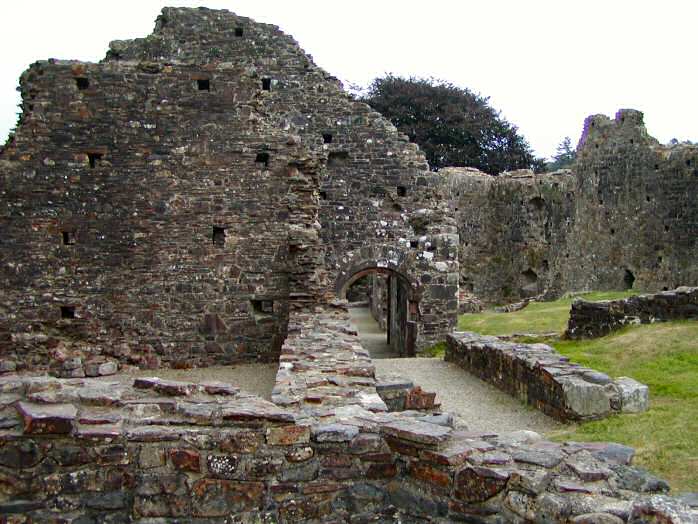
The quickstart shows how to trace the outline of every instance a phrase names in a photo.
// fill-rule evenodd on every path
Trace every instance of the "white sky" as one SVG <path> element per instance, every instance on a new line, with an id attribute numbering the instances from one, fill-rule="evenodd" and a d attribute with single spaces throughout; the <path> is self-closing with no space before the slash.
<path id="1" fill-rule="evenodd" d="M 344 81 L 363 85 L 387 72 L 403 75 L 435 76 L 491 97 L 491 104 L 518 127 L 539 155 L 550 156 L 565 134 L 577 142 L 585 116 L 601 112 L 612 116 L 618 108 L 642 109 L 649 132 L 664 143 L 672 138 L 698 140 L 697 39 L 698 2 L 694 0 L 495 0 L 468 1 L 358 0 L 248 0 L 195 2 L 147 0 L 71 0 L 19 1 L 1 0 L 0 7 L 0 143 L 15 124 L 19 97 L 15 90 L 20 73 L 36 59 L 58 58 L 98 61 L 104 57 L 110 40 L 142 37 L 150 33 L 162 5 L 221 7 L 262 22 L 273 23 L 292 35 L 320 66 Z"/>

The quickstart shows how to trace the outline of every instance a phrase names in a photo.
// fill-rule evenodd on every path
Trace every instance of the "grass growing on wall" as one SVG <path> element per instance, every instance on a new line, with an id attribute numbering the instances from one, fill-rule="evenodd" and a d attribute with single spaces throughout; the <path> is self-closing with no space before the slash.
<path id="1" fill-rule="evenodd" d="M 551 339 L 547 342 L 572 360 L 604 372 L 613 377 L 629 376 L 648 385 L 650 389 L 650 409 L 647 413 L 616 415 L 603 420 L 571 425 L 548 436 L 554 440 L 599 441 L 615 441 L 634 447 L 637 453 L 634 463 L 647 468 L 670 483 L 674 492 L 698 491 L 698 321 L 674 321 L 665 323 L 628 327 L 602 338 L 577 341 Z M 519 332 L 531 333 L 562 332 L 566 324 L 571 299 L 563 299 L 555 302 L 531 305 L 520 312 L 503 314 L 489 313 L 461 316 L 458 328 L 497 335 Z M 610 299 L 609 293 L 584 295 L 588 299 Z"/>

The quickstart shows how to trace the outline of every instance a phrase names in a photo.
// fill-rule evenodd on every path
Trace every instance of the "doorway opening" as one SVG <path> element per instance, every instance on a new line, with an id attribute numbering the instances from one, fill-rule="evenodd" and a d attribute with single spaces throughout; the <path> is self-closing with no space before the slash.
<path id="1" fill-rule="evenodd" d="M 414 356 L 417 331 L 417 322 L 418 309 L 417 302 L 412 300 L 411 288 L 407 279 L 395 271 L 382 268 L 374 268 L 361 271 L 354 275 L 343 288 L 343 292 L 349 302 L 351 318 L 365 349 L 369 351 L 372 358 L 393 358 Z"/>

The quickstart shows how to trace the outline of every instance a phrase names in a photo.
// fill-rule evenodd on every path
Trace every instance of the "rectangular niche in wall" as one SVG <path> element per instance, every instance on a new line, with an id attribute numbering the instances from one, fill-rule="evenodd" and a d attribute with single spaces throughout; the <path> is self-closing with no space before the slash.
<path id="1" fill-rule="evenodd" d="M 344 165 L 348 162 L 349 158 L 348 152 L 344 151 L 338 151 L 334 152 L 329 152 L 327 164 L 329 166 L 339 166 Z"/>
<path id="2" fill-rule="evenodd" d="M 103 153 L 91 152 L 87 153 L 88 159 L 89 164 L 90 168 L 94 168 L 98 167 L 99 163 L 103 157 Z"/>
<path id="3" fill-rule="evenodd" d="M 85 90 L 89 88 L 90 82 L 89 84 L 89 79 L 85 77 L 79 77 L 75 78 L 77 88 L 80 90 Z"/>
<path id="4" fill-rule="evenodd" d="M 64 319 L 74 319 L 75 317 L 75 307 L 73 306 L 61 306 L 60 308 L 61 318 Z"/>
<path id="5" fill-rule="evenodd" d="M 197 82 L 197 87 L 199 91 L 210 91 L 210 80 L 208 79 L 198 79 Z"/>
<path id="6" fill-rule="evenodd" d="M 262 89 L 266 91 L 270 91 L 272 86 L 272 79 L 270 78 L 263 78 L 262 81 Z"/>
<path id="7" fill-rule="evenodd" d="M 268 153 L 264 152 L 261 152 L 256 155 L 255 161 L 258 165 L 259 164 L 263 165 L 264 168 L 268 168 L 269 164 L 270 157 Z"/>
<path id="8" fill-rule="evenodd" d="M 266 316 L 270 315 L 274 313 L 274 301 L 266 299 L 252 299 L 251 302 L 252 307 L 255 317 L 260 316 Z"/>
<path id="9" fill-rule="evenodd" d="M 63 231 L 62 234 L 62 241 L 63 245 L 74 245 L 76 242 L 76 236 L 74 231 Z"/>
<path id="10" fill-rule="evenodd" d="M 212 240 L 214 245 L 221 247 L 225 246 L 226 234 L 225 228 L 218 226 L 213 226 L 212 231 Z"/>
<path id="11" fill-rule="evenodd" d="M 330 133 L 324 133 L 323 136 L 323 143 L 328 144 L 332 143 L 333 139 L 333 135 Z"/>

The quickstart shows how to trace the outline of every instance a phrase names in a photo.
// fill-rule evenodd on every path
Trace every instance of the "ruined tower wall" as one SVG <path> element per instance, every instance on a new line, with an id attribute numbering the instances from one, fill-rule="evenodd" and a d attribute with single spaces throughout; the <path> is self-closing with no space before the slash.
<path id="1" fill-rule="evenodd" d="M 577 203 L 574 216 L 575 228 L 569 244 L 570 256 L 577 267 L 570 267 L 567 273 L 568 289 L 617 289 L 626 287 L 626 269 L 635 278 L 633 288 L 652 291 L 698 283 L 698 262 L 694 256 L 698 238 L 698 210 L 695 205 L 698 195 L 698 146 L 664 147 L 648 135 L 644 126 L 642 112 L 621 109 L 613 120 L 599 114 L 587 119 L 575 169 L 577 184 Z"/>
<path id="2" fill-rule="evenodd" d="M 647 134 L 640 111 L 621 110 L 614 120 L 599 114 L 588 118 L 578 152 L 578 159 L 572 170 L 542 175 L 525 172 L 507 173 L 494 177 L 465 168 L 450 168 L 442 171 L 450 186 L 452 211 L 457 220 L 460 237 L 460 278 L 462 288 L 491 303 L 501 303 L 539 294 L 554 297 L 568 291 L 624 289 L 630 287 L 651 291 L 695 284 L 698 280 L 698 264 L 693 256 L 698 240 L 698 212 L 693 204 L 698 197 L 698 146 L 664 147 Z"/>

